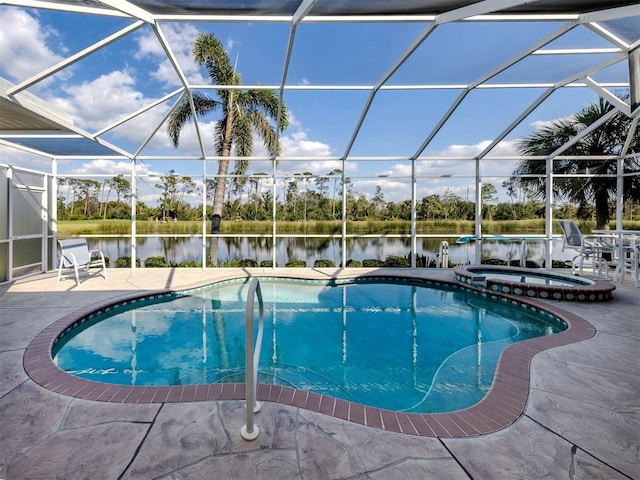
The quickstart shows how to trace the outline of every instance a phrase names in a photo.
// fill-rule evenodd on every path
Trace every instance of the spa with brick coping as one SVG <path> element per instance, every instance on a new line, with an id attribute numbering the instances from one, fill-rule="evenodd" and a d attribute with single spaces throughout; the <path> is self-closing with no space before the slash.
<path id="1" fill-rule="evenodd" d="M 473 266 L 465 265 L 460 265 L 453 268 L 454 279 L 477 290 L 529 298 L 538 298 L 548 300 L 588 302 L 598 302 L 611 300 L 616 286 L 610 281 L 599 278 L 589 278 L 579 277 L 520 268 L 490 265 Z M 528 276 L 526 275 L 560 281 L 568 281 L 575 279 L 575 286 L 551 285 L 518 281 L 517 276 Z M 513 281 L 505 278 L 496 279 L 490 277 L 490 273 L 513 275 Z M 483 274 L 489 274 L 486 278 Z"/>

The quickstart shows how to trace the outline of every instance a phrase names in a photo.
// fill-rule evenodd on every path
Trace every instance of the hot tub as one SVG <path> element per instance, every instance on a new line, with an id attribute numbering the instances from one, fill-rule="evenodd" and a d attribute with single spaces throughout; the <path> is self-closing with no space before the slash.
<path id="1" fill-rule="evenodd" d="M 486 265 L 466 265 L 454 267 L 454 276 L 456 280 L 467 285 L 495 293 L 553 300 L 589 302 L 606 301 L 612 299 L 615 286 L 612 282 L 599 279 L 593 279 L 540 270 L 513 267 Z"/>

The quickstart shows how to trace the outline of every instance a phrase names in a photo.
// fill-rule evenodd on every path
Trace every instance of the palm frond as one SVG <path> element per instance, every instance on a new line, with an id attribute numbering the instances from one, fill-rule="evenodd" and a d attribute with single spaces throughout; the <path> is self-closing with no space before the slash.
<path id="1" fill-rule="evenodd" d="M 179 145 L 179 136 L 186 123 L 193 119 L 193 113 L 188 97 L 183 97 L 169 119 L 167 126 L 168 135 L 173 146 L 176 147 Z M 197 115 L 203 115 L 219 108 L 221 104 L 205 95 L 194 93 L 192 96 L 195 110 Z"/>
<path id="2" fill-rule="evenodd" d="M 182 129 L 187 122 L 192 119 L 193 112 L 192 112 L 190 103 L 187 97 L 183 97 L 180 101 L 178 105 L 172 114 L 167 124 L 167 131 L 171 142 L 174 147 L 178 147 L 179 143 L 179 136 Z"/>
<path id="3" fill-rule="evenodd" d="M 273 92 L 268 90 L 247 90 L 238 94 L 237 101 L 242 104 L 243 108 L 247 110 L 257 111 L 270 118 L 274 119 L 278 117 L 279 100 L 278 96 Z M 278 127 L 282 133 L 289 125 L 286 106 L 283 103 L 280 110 L 280 117 L 278 120 Z"/>
<path id="4" fill-rule="evenodd" d="M 566 119 L 553 122 L 549 125 L 542 127 L 532 134 L 516 142 L 516 148 L 522 155 L 535 156 L 545 156 L 552 153 L 563 145 L 569 140 L 578 134 L 578 130 L 577 125 L 570 119 Z"/>
<path id="5" fill-rule="evenodd" d="M 197 114 L 202 116 L 213 111 L 215 111 L 222 107 L 222 104 L 218 101 L 206 95 L 196 92 L 195 91 L 192 95 L 193 100 L 195 109 Z"/>
<path id="6" fill-rule="evenodd" d="M 264 144 L 267 150 L 271 156 L 277 156 L 281 154 L 281 150 L 280 145 L 276 138 L 276 132 L 269 120 L 266 116 L 255 110 L 247 112 L 247 116 L 251 124 Z"/>
<path id="7" fill-rule="evenodd" d="M 236 76 L 227 52 L 220 41 L 213 34 L 207 33 L 200 33 L 194 42 L 193 51 L 193 55 L 196 62 L 206 67 L 213 84 L 222 85 L 236 85 Z"/>
<path id="8" fill-rule="evenodd" d="M 247 172 L 249 165 L 249 161 L 245 158 L 238 158 L 235 162 L 234 171 L 233 173 L 237 175 L 243 175 Z M 234 177 L 234 183 L 242 184 L 243 185 L 249 180 L 245 177 Z M 238 182 L 235 181 L 238 180 Z"/>
<path id="9" fill-rule="evenodd" d="M 557 175 L 580 174 L 588 173 L 595 176 L 569 177 L 556 177 L 553 181 L 553 194 L 559 198 L 565 198 L 581 205 L 595 203 L 597 223 L 604 226 L 609 218 L 607 199 L 616 195 L 617 183 L 615 176 L 617 169 L 617 160 L 581 160 L 569 159 L 555 159 L 553 163 L 553 173 Z M 516 143 L 517 150 L 523 155 L 544 157 L 549 155 L 614 109 L 613 105 L 602 98 L 569 117 L 541 128 Z M 637 137 L 637 133 L 630 132 L 631 119 L 622 113 L 618 113 L 598 128 L 583 136 L 563 153 L 572 156 L 619 155 L 629 135 L 631 135 L 631 148 L 633 152 L 640 142 Z M 546 179 L 533 176 L 546 174 L 546 162 L 532 159 L 519 161 L 513 173 L 517 176 L 516 181 L 539 195 L 544 194 Z M 637 176 L 624 176 L 624 197 L 632 199 L 640 198 Z M 626 166 L 632 162 L 625 161 Z"/>
<path id="10" fill-rule="evenodd" d="M 251 156 L 253 149 L 253 142 L 252 127 L 248 117 L 245 115 L 237 115 L 234 117 L 233 132 L 232 131 L 234 146 L 234 151 L 237 156 Z"/>

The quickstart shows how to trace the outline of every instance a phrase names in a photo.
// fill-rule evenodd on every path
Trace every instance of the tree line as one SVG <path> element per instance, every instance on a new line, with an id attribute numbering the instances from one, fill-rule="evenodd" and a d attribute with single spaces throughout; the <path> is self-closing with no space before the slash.
<path id="1" fill-rule="evenodd" d="M 117 176 L 101 182 L 97 180 L 77 178 L 58 178 L 58 186 L 57 211 L 58 219 L 63 220 L 92 219 L 131 219 L 130 201 L 131 197 L 131 183 L 123 177 Z M 66 190 L 66 194 L 60 194 L 62 190 Z"/>
<path id="2" fill-rule="evenodd" d="M 383 186 L 378 185 L 374 195 L 370 196 L 356 192 L 349 176 L 344 179 L 344 190 L 342 171 L 335 169 L 319 177 L 306 172 L 287 177 L 278 190 L 284 193 L 276 195 L 276 218 L 281 221 L 299 222 L 340 220 L 342 216 L 343 191 L 346 192 L 346 218 L 352 221 L 411 220 L 411 199 L 385 202 Z M 127 179 L 117 176 L 102 181 L 72 177 L 59 179 L 59 185 L 68 187 L 58 197 L 58 220 L 112 219 L 131 219 L 131 184 Z M 158 192 L 157 204 L 153 207 L 142 201 L 137 202 L 137 218 L 141 220 L 174 221 L 202 221 L 202 203 L 194 205 L 187 200 L 194 194 L 200 193 L 200 189 L 192 177 L 177 174 L 171 170 L 154 185 Z M 226 195 L 222 214 L 223 218 L 233 221 L 271 221 L 273 209 L 272 179 L 266 174 L 258 174 L 227 179 Z M 498 201 L 496 186 L 490 183 L 482 184 L 483 219 L 498 220 L 534 219 L 544 217 L 544 203 L 531 191 L 513 178 L 501 184 L 507 193 L 508 201 Z M 416 220 L 475 220 L 475 202 L 464 198 L 449 189 L 443 194 L 429 194 L 416 201 Z M 566 203 L 555 207 L 557 216 L 594 220 L 595 208 Z M 211 205 L 216 179 L 207 179 L 207 220 L 213 214 Z M 625 208 L 634 208 L 637 216 L 639 205 L 628 203 Z M 616 205 L 611 202 L 612 212 Z"/>

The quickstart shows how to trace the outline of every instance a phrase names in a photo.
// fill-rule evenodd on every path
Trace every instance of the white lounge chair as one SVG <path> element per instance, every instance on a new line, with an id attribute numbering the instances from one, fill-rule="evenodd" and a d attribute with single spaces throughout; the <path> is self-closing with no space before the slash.
<path id="1" fill-rule="evenodd" d="M 583 235 L 575 222 L 570 220 L 557 220 L 563 232 L 563 241 L 562 252 L 566 249 L 571 249 L 579 252 L 572 260 L 572 270 L 574 274 L 578 271 L 579 275 L 583 275 L 583 270 L 585 261 L 591 264 L 594 274 L 603 275 L 608 279 L 609 277 L 609 271 L 613 264 L 615 256 L 615 238 L 599 235 Z"/>
<path id="2" fill-rule="evenodd" d="M 86 240 L 80 238 L 58 240 L 61 249 L 58 276 L 58 282 L 62 277 L 64 268 L 68 270 L 73 269 L 75 273 L 76 282 L 79 286 L 79 270 L 84 270 L 87 274 L 90 267 L 101 267 L 103 276 L 106 281 L 107 278 L 106 265 L 103 253 L 98 250 L 89 250 Z"/>

